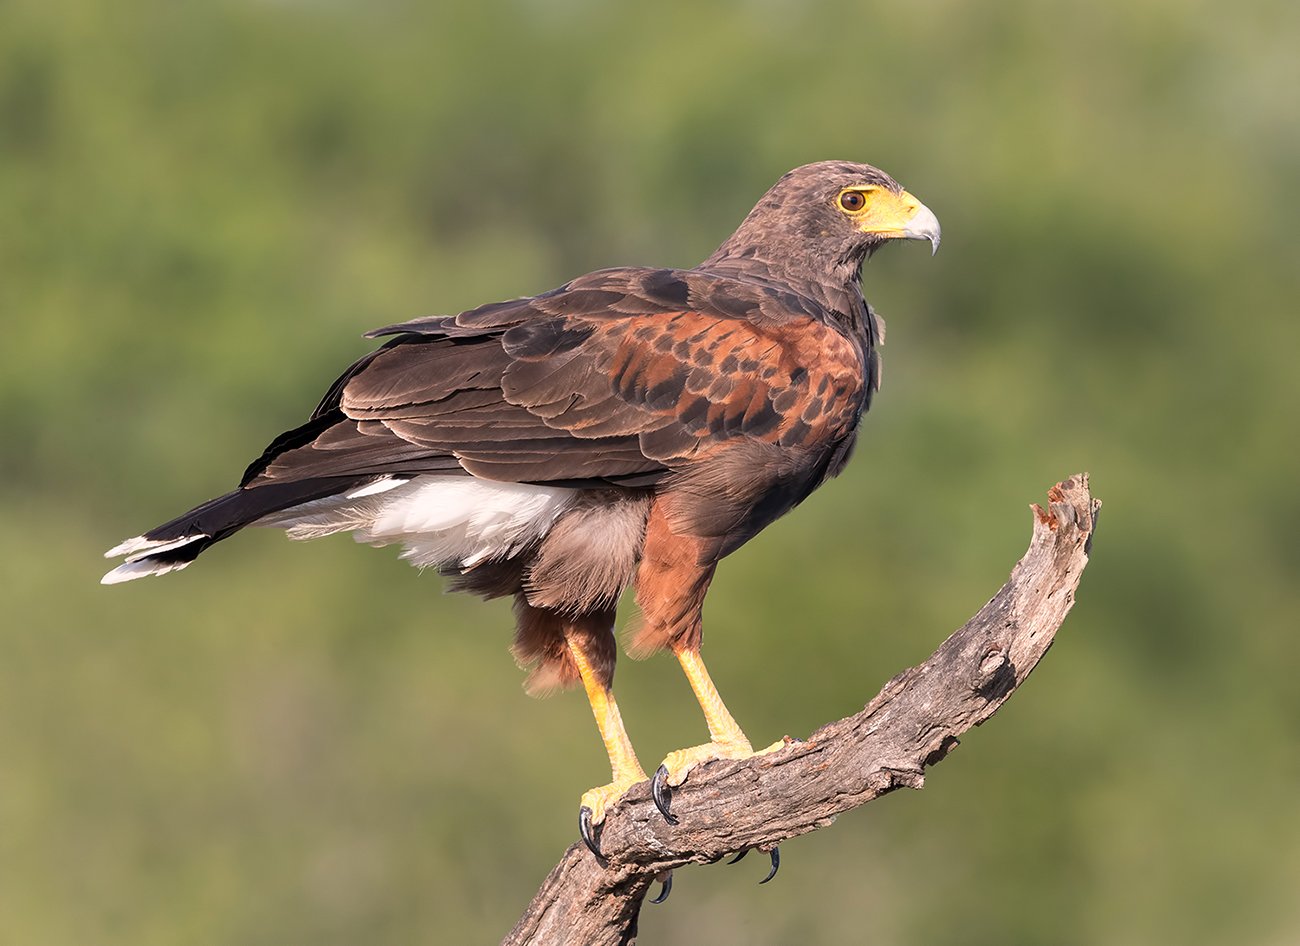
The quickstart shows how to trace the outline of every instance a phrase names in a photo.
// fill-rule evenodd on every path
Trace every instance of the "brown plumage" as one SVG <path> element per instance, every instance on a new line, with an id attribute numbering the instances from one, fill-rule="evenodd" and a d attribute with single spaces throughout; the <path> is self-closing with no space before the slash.
<path id="1" fill-rule="evenodd" d="M 618 595 L 634 582 L 642 615 L 634 650 L 673 649 L 697 690 L 714 738 L 708 746 L 668 760 L 659 778 L 675 785 L 700 760 L 751 751 L 698 664 L 703 600 L 717 563 L 843 468 L 879 380 L 881 325 L 861 296 L 861 262 L 884 240 L 897 237 L 939 240 L 936 218 L 884 173 L 865 165 L 826 161 L 796 169 L 780 179 L 716 253 L 691 270 L 620 268 L 590 273 L 542 295 L 394 325 L 371 334 L 392 337 L 341 375 L 305 424 L 280 436 L 248 467 L 239 488 L 112 550 L 128 557 L 106 582 L 182 568 L 207 547 L 249 524 L 279 525 L 298 538 L 349 530 L 372 543 L 404 542 L 413 561 L 442 569 L 455 589 L 516 599 L 515 657 L 532 668 L 530 688 L 585 682 L 611 757 L 615 782 L 583 797 L 595 823 L 628 785 L 642 777 L 609 692 L 615 657 L 612 629 Z"/>

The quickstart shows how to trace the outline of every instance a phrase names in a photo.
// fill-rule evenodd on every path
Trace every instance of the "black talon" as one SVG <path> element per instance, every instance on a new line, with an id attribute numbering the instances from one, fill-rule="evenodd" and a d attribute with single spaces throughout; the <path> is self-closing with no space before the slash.
<path id="1" fill-rule="evenodd" d="M 672 790 L 666 781 L 668 772 L 665 766 L 661 765 L 657 770 L 652 780 L 652 796 L 656 807 L 669 825 L 679 825 L 679 819 L 671 813 L 670 809 Z"/>
<path id="2" fill-rule="evenodd" d="M 658 895 L 649 901 L 654 904 L 660 904 L 667 900 L 672 890 L 673 873 L 671 870 L 656 878 L 660 880 L 662 886 Z"/>
<path id="3" fill-rule="evenodd" d="M 602 826 L 598 825 L 593 827 L 592 820 L 592 810 L 586 806 L 581 806 L 579 816 L 579 823 L 580 835 L 585 845 L 593 854 L 602 867 L 607 866 L 607 860 L 600 851 L 599 842 Z"/>
<path id="4" fill-rule="evenodd" d="M 745 857 L 749 853 L 749 849 L 743 849 L 735 855 L 732 859 L 727 862 L 728 865 L 733 865 L 737 863 Z"/>
<path id="5" fill-rule="evenodd" d="M 770 850 L 771 868 L 768 874 L 760 883 L 760 885 L 767 883 L 775 877 L 780 867 L 780 858 L 779 847 L 775 847 Z"/>

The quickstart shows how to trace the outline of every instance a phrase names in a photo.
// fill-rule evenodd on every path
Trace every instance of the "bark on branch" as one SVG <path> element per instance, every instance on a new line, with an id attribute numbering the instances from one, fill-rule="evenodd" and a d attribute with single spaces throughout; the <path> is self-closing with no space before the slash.
<path id="1" fill-rule="evenodd" d="M 832 723 L 776 752 L 742 761 L 717 761 L 698 767 L 673 795 L 672 804 L 681 824 L 670 827 L 652 804 L 648 784 L 636 786 L 606 819 L 600 843 L 609 865 L 602 868 L 580 842 L 572 845 L 545 881 L 504 944 L 633 944 L 638 912 L 656 875 L 681 866 L 711 862 L 726 854 L 754 848 L 767 851 L 783 841 L 830 824 L 835 816 L 898 788 L 922 788 L 925 768 L 941 761 L 962 733 L 988 719 L 1013 693 L 1047 651 L 1071 606 L 1088 557 L 1100 502 L 1091 497 L 1086 473 L 1071 477 L 1048 491 L 1049 509 L 1033 505 L 1034 527 L 1029 549 L 995 596 L 923 663 L 896 676 L 859 713 Z"/>

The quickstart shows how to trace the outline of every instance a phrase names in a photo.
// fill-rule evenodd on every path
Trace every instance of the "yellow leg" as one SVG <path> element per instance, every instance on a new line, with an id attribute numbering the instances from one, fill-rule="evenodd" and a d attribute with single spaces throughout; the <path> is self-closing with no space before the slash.
<path id="1" fill-rule="evenodd" d="M 680 785 L 694 766 L 715 759 L 738 759 L 774 751 L 785 745 L 782 740 L 755 753 L 751 744 L 724 704 L 697 650 L 681 648 L 674 652 L 703 711 L 712 741 L 706 744 L 672 752 L 665 759 L 661 767 L 664 773 L 661 777 L 670 786 Z"/>
<path id="2" fill-rule="evenodd" d="M 703 711 L 712 741 L 718 744 L 743 746 L 746 752 L 751 751 L 750 745 L 743 732 L 725 706 L 698 651 L 680 648 L 675 654 Z"/>
<path id="3" fill-rule="evenodd" d="M 574 635 L 566 635 L 566 643 L 578 669 L 611 764 L 612 780 L 609 784 L 588 790 L 582 797 L 581 806 L 590 811 L 590 824 L 597 825 L 603 821 L 607 810 L 633 785 L 648 779 L 636 756 L 623 724 L 618 707 L 611 690 L 598 679 L 585 652 Z"/>

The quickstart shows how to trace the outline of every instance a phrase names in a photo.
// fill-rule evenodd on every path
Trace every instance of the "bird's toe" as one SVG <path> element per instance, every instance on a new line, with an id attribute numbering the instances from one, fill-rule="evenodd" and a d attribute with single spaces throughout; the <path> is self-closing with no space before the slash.
<path id="1" fill-rule="evenodd" d="M 783 740 L 756 752 L 747 741 L 737 740 L 724 742 L 713 742 L 671 752 L 665 758 L 652 779 L 652 796 L 659 811 L 670 825 L 677 825 L 680 819 L 671 812 L 672 789 L 682 784 L 692 769 L 701 764 L 718 759 L 743 759 L 768 753 L 781 748 L 786 744 Z"/>
<path id="2" fill-rule="evenodd" d="M 583 794 L 580 804 L 579 819 L 579 829 L 581 838 L 590 851 L 603 863 L 604 857 L 600 847 L 601 830 L 607 814 L 634 784 L 644 780 L 644 775 L 638 773 L 639 777 L 631 776 L 591 789 Z"/>

